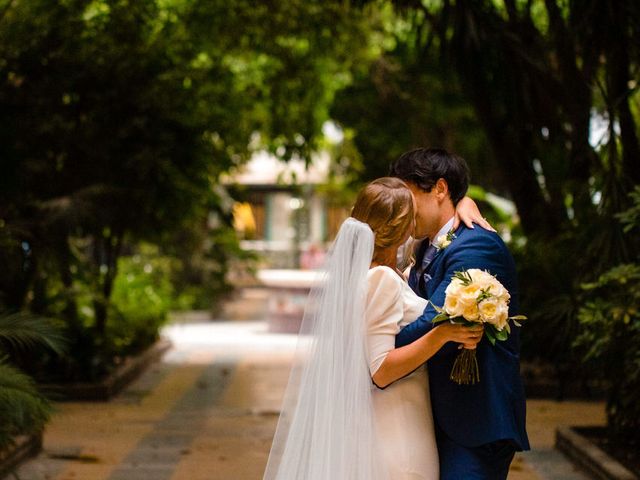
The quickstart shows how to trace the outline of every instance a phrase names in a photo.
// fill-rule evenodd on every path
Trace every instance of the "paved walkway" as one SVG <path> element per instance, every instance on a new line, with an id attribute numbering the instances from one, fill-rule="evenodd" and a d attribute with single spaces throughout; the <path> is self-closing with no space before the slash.
<path id="1" fill-rule="evenodd" d="M 208 315 L 195 313 L 181 316 L 163 333 L 174 341 L 175 348 L 117 398 L 108 403 L 60 403 L 45 435 L 43 453 L 20 468 L 16 475 L 22 480 L 260 480 L 265 465 L 291 358 L 295 344 L 295 335 L 269 335 L 262 320 L 265 310 L 265 292 L 258 290 L 247 290 L 241 301 L 230 304 L 223 315 L 224 321 L 211 321 Z M 604 421 L 603 407 L 600 403 L 529 400 L 528 427 L 533 447 L 532 451 L 516 457 L 509 477 L 514 480 L 586 480 L 552 447 L 556 425 L 598 424 Z"/>

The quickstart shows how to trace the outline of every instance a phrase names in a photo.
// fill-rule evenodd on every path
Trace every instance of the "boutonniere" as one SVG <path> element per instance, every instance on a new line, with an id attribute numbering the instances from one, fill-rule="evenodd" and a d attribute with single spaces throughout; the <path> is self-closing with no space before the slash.
<path id="1" fill-rule="evenodd" d="M 438 237 L 434 243 L 434 246 L 440 250 L 443 250 L 448 247 L 451 243 L 456 237 L 453 229 L 448 232 Z"/>

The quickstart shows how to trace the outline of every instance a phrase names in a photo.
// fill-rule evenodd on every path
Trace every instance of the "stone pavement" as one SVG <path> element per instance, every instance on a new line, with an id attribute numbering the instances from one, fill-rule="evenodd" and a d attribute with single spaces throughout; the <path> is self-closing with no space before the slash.
<path id="1" fill-rule="evenodd" d="M 261 480 L 277 418 L 277 413 L 288 373 L 288 365 L 295 347 L 295 335 L 268 334 L 264 323 L 266 292 L 261 290 L 246 290 L 241 299 L 228 305 L 221 319 L 212 320 L 205 312 L 180 315 L 163 333 L 174 342 L 175 348 L 124 392 L 109 403 L 63 403 L 57 405 L 57 410 L 45 433 L 43 453 L 17 470 L 16 479 L 25 480 Z M 528 424 L 533 450 L 516 457 L 509 478 L 515 480 L 586 480 L 552 447 L 556 425 L 598 424 L 604 421 L 603 405 L 599 403 L 529 400 Z"/>

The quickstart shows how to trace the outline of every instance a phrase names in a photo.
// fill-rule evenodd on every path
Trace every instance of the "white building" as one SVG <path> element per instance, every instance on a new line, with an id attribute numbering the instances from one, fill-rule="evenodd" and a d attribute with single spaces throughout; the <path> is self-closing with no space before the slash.
<path id="1" fill-rule="evenodd" d="M 225 184 L 236 186 L 247 201 L 235 205 L 234 214 L 236 228 L 243 238 L 241 247 L 261 253 L 268 268 L 309 268 L 319 261 L 327 242 L 334 238 L 338 226 L 347 215 L 344 209 L 330 206 L 317 187 L 326 183 L 330 165 L 330 158 L 327 152 L 317 153 L 308 167 L 303 160 L 295 158 L 286 163 L 265 152 L 258 152 L 244 165 L 223 179 Z"/>

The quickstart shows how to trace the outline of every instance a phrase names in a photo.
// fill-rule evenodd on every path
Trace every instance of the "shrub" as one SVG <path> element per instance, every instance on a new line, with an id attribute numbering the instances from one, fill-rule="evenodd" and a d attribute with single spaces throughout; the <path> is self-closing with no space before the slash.
<path id="1" fill-rule="evenodd" d="M 142 248 L 141 253 L 128 257 L 123 257 L 119 260 L 118 273 L 114 285 L 111 301 L 111 309 L 107 325 L 107 338 L 113 351 L 125 355 L 146 347 L 157 339 L 160 328 L 166 323 L 172 303 L 174 292 L 171 282 L 171 272 L 176 262 L 170 258 L 154 255 L 154 249 Z"/>
<path id="2" fill-rule="evenodd" d="M 593 374 L 607 380 L 608 387 L 607 406 L 608 426 L 613 436 L 640 444 L 640 264 L 624 264 L 613 268 L 601 276 L 597 281 L 583 286 L 590 298 L 578 313 L 582 331 L 576 340 L 576 348 L 583 353 L 584 359 L 592 369 Z"/>
<path id="3" fill-rule="evenodd" d="M 612 436 L 622 441 L 640 446 L 640 256 L 634 262 L 621 264 L 612 268 L 600 276 L 596 281 L 582 285 L 588 297 L 579 313 L 581 332 L 575 342 L 575 347 L 581 354 L 593 373 L 606 380 L 608 385 L 607 406 L 608 427 Z M 626 234 L 636 231 L 640 225 L 640 185 L 630 195 L 633 204 L 629 209 L 617 216 L 623 223 Z M 629 243 L 631 252 L 638 253 L 638 238 L 636 235 Z"/>

